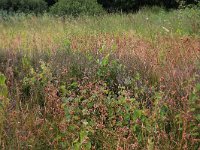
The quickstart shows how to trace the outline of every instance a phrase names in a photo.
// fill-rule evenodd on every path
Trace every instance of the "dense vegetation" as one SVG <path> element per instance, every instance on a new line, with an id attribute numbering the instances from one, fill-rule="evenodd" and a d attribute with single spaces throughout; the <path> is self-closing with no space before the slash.
<path id="1" fill-rule="evenodd" d="M 181 7 L 193 4 L 193 5 L 198 4 L 198 0 L 0 0 L 0 9 L 1 9 L 9 11 L 28 12 L 32 12 L 39 13 L 49 11 L 53 13 L 53 14 L 62 15 L 70 14 L 75 15 L 85 14 L 90 15 L 102 13 L 103 7 L 105 11 L 114 12 L 119 11 L 132 12 L 137 11 L 139 8 L 149 6 L 160 6 L 167 9 Z"/>
<path id="2" fill-rule="evenodd" d="M 78 16 L 74 19 L 71 15 L 65 18 L 54 17 L 47 14 L 39 15 L 19 13 L 9 14 L 1 11 L 0 18 L 0 149 L 73 149 L 77 150 L 102 149 L 114 150 L 141 149 L 153 150 L 158 149 L 169 150 L 173 149 L 198 150 L 200 137 L 199 132 L 200 117 L 199 113 L 200 95 L 200 10 L 195 8 L 189 8 L 168 12 L 157 7 L 153 9 L 144 8 L 135 14 L 105 14 L 101 16 Z"/>
<path id="3" fill-rule="evenodd" d="M 179 6 L 193 4 L 197 4 L 197 1 L 195 0 L 99 0 L 97 1 L 101 4 L 103 4 L 104 8 L 114 10 L 132 11 L 138 10 L 140 7 L 149 6 L 160 6 L 168 9 L 171 8 L 178 8 Z"/>
<path id="4" fill-rule="evenodd" d="M 26 12 L 26 13 L 31 12 L 40 13 L 45 11 L 46 9 L 47 11 L 47 3 L 43 0 L 0 0 L 0 9 L 7 10 L 7 11 L 11 11 Z"/>
<path id="5" fill-rule="evenodd" d="M 64 15 L 68 14 L 71 15 L 79 15 L 83 14 L 86 15 L 101 14 L 103 12 L 103 8 L 97 2 L 93 0 L 78 0 L 74 1 L 70 0 L 60 0 L 60 1 L 53 5 L 50 10 L 53 14 Z"/>

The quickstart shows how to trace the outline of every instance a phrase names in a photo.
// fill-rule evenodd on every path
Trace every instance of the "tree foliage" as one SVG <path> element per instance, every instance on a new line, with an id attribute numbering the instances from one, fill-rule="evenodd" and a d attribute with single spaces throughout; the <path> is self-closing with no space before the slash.
<path id="1" fill-rule="evenodd" d="M 74 15 L 74 16 L 82 14 L 86 14 L 91 15 L 98 14 L 103 12 L 103 8 L 98 4 L 96 0 L 64 0 L 59 0 L 56 4 L 52 6 L 50 10 L 53 14 L 64 15 L 68 14 L 69 15 Z"/>
<path id="2" fill-rule="evenodd" d="M 0 0 L 0 9 L 2 9 L 10 11 L 28 12 L 32 12 L 39 13 L 44 12 L 47 8 L 47 3 L 43 0 Z"/>
<path id="3" fill-rule="evenodd" d="M 198 0 L 98 0 L 99 3 L 103 5 L 103 7 L 110 11 L 133 11 L 137 10 L 142 7 L 147 6 L 160 6 L 168 9 L 171 8 L 177 8 L 182 5 L 195 4 L 199 3 L 198 2 Z"/>
<path id="4" fill-rule="evenodd" d="M 3 9 L 9 11 L 31 12 L 39 13 L 43 12 L 49 9 L 52 13 L 60 15 L 70 14 L 74 15 L 85 14 L 97 14 L 103 11 L 102 6 L 106 10 L 110 12 L 122 11 L 127 12 L 131 12 L 136 11 L 141 8 L 145 6 L 159 6 L 167 9 L 176 8 L 192 4 L 197 4 L 200 0 L 0 0 L 0 9 Z"/>

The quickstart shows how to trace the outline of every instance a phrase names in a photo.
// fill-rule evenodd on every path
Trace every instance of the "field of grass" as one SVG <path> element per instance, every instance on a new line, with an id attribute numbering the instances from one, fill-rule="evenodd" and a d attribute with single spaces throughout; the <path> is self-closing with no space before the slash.
<path id="1" fill-rule="evenodd" d="M 102 16 L 90 16 L 56 18 L 46 14 L 40 16 L 20 14 L 8 14 L 0 11 L 0 149 L 62 149 L 87 150 L 91 149 L 122 150 L 142 149 L 146 150 L 168 150 L 172 149 L 185 150 L 198 150 L 200 145 L 200 65 L 200 11 L 196 9 L 186 9 L 167 12 L 157 8 L 152 9 L 144 9 L 135 14 L 109 14 Z"/>

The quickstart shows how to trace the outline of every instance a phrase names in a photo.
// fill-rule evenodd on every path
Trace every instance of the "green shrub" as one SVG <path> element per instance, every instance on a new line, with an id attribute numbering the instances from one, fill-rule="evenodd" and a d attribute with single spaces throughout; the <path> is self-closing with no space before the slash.
<path id="1" fill-rule="evenodd" d="M 6 106 L 7 107 L 9 102 L 8 97 L 8 89 L 6 83 L 6 78 L 0 71 L 0 139 L 2 138 L 3 124 L 6 118 L 5 115 Z"/>
<path id="2" fill-rule="evenodd" d="M 75 16 L 84 14 L 89 15 L 93 15 L 98 14 L 103 12 L 103 8 L 98 4 L 96 0 L 72 0 L 74 1 L 68 0 L 59 0 L 56 4 L 51 7 L 51 10 L 50 8 L 51 13 L 59 15 L 71 15 Z"/>
<path id="3" fill-rule="evenodd" d="M 20 2 L 21 8 L 18 9 L 22 9 L 20 10 L 24 12 L 28 12 L 30 11 L 38 13 L 41 12 L 45 11 L 47 8 L 47 3 L 43 0 L 21 0 Z"/>
<path id="4" fill-rule="evenodd" d="M 0 0 L 0 9 L 6 9 L 8 5 L 8 0 Z"/>
<path id="5" fill-rule="evenodd" d="M 30 12 L 39 13 L 44 12 L 47 8 L 47 3 L 43 0 L 0 0 L 0 9 L 12 11 L 25 12 Z"/>

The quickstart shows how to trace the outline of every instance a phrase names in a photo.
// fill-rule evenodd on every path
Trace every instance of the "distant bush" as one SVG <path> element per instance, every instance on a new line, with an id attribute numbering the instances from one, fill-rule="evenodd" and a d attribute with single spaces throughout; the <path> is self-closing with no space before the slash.
<path id="1" fill-rule="evenodd" d="M 20 2 L 21 7 L 20 9 L 25 12 L 28 11 L 38 12 L 42 12 L 46 10 L 47 8 L 47 3 L 43 0 L 21 0 L 21 4 Z"/>
<path id="2" fill-rule="evenodd" d="M 142 7 L 151 6 L 160 6 L 167 9 L 175 8 L 179 8 L 181 6 L 186 6 L 192 4 L 196 5 L 198 2 L 198 0 L 98 0 L 98 3 L 102 4 L 104 8 L 105 8 L 110 11 L 124 11 L 128 12 L 132 11 L 136 11 Z"/>
<path id="3" fill-rule="evenodd" d="M 47 3 L 43 0 L 0 0 L 0 9 L 11 11 L 24 12 L 32 12 L 39 13 L 44 12 L 47 8 Z"/>
<path id="4" fill-rule="evenodd" d="M 81 14 L 92 15 L 98 14 L 103 12 L 103 9 L 100 4 L 98 4 L 96 0 L 64 0 L 59 0 L 56 4 L 52 6 L 50 10 L 51 12 L 51 13 L 59 15 L 71 15 L 76 16 Z"/>

